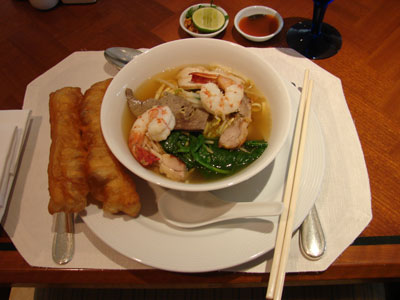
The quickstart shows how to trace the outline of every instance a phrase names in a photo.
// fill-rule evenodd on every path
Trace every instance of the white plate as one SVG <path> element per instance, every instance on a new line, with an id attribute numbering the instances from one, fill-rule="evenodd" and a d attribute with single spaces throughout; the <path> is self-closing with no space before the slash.
<path id="1" fill-rule="evenodd" d="M 278 221 L 278 217 L 273 217 L 258 219 L 229 221 L 195 229 L 177 229 L 166 224 L 157 213 L 156 201 L 167 189 L 137 179 L 137 187 L 142 197 L 143 208 L 140 217 L 133 219 L 126 216 L 113 216 L 104 213 L 98 206 L 90 205 L 82 217 L 84 221 L 93 232 L 108 245 L 123 255 L 147 265 L 161 269 L 180 272 L 203 272 L 223 269 L 231 267 L 253 260 L 274 248 Z M 216 195 L 230 201 L 282 201 L 284 184 L 290 152 L 294 123 L 293 118 L 291 132 L 287 142 L 273 163 L 263 171 L 250 180 L 229 188 L 212 192 Z M 318 194 L 324 173 L 325 165 L 325 151 L 323 138 L 317 117 L 311 112 L 303 167 L 300 191 L 294 225 L 295 230 L 299 227 L 313 205 Z M 288 89 L 292 97 L 294 111 L 292 116 L 296 115 L 299 93 L 292 85 L 288 84 Z"/>

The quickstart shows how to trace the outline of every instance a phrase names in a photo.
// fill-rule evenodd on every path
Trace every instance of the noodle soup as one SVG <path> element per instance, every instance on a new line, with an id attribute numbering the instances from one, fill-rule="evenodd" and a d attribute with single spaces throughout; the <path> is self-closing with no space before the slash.
<path id="1" fill-rule="evenodd" d="M 250 164 L 261 155 L 267 146 L 271 130 L 271 115 L 268 101 L 257 88 L 252 80 L 244 77 L 222 66 L 188 65 L 165 70 L 144 81 L 135 91 L 127 91 L 128 102 L 131 113 L 124 113 L 124 128 L 131 151 L 135 158 L 144 166 L 171 179 L 191 183 L 196 183 L 212 180 L 217 180 L 233 174 Z M 167 138 L 146 143 L 144 148 L 149 154 L 143 155 L 142 144 L 130 142 L 139 136 L 149 140 L 150 133 L 141 126 L 132 131 L 132 125 L 139 119 L 138 123 L 143 123 L 142 118 L 151 119 L 150 115 L 158 114 L 161 107 L 172 106 L 172 116 L 177 119 L 176 126 L 181 128 L 171 128 Z M 167 174 L 161 165 L 166 154 L 175 157 L 185 165 L 187 174 L 183 177 Z M 179 116 L 183 110 L 194 110 L 193 117 L 199 110 L 204 118 L 204 128 L 187 128 L 182 125 Z M 180 102 L 178 109 L 174 109 L 171 100 Z M 171 121 L 160 117 L 157 121 L 161 124 Z M 186 127 L 199 120 L 186 120 Z M 192 143 L 201 144 L 201 149 L 195 149 Z M 229 142 L 221 142 L 229 132 L 234 135 L 224 139 Z M 149 101 L 148 110 L 144 111 L 143 107 Z M 159 116 L 170 114 L 164 110 Z M 144 125 L 149 127 L 150 121 Z"/>

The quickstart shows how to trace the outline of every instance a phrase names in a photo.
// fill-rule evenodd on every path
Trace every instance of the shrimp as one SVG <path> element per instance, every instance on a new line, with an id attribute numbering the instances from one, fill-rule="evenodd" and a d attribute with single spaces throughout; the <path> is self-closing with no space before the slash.
<path id="1" fill-rule="evenodd" d="M 230 74 L 228 74 L 219 71 L 213 72 L 208 71 L 201 67 L 188 67 L 181 70 L 178 75 L 178 86 L 185 88 L 200 89 L 200 98 L 203 108 L 211 114 L 224 118 L 225 116 L 238 110 L 244 94 L 243 81 L 239 78 Z"/>
<path id="2" fill-rule="evenodd" d="M 244 90 L 243 81 L 239 78 L 233 75 L 220 71 L 209 71 L 199 65 L 198 67 L 187 67 L 181 70 L 178 74 L 178 85 L 183 88 L 196 89 L 200 89 L 200 98 L 203 108 L 212 114 L 223 117 L 238 110 L 242 99 L 244 95 Z"/>
<path id="3" fill-rule="evenodd" d="M 144 166 L 149 166 L 160 159 L 160 157 L 163 151 L 158 142 L 166 139 L 175 125 L 175 118 L 172 112 L 168 106 L 154 106 L 145 112 L 137 118 L 132 127 L 130 133 L 128 143 L 131 152 L 138 162 Z"/>
<path id="4" fill-rule="evenodd" d="M 214 115 L 219 116 L 223 118 L 227 115 L 234 112 L 238 111 L 244 94 L 244 88 L 242 84 L 237 82 L 230 78 L 222 75 L 218 75 L 216 79 L 216 83 L 212 82 L 207 83 L 202 86 L 200 92 L 200 98 L 204 109 L 210 113 Z M 221 88 L 223 91 L 222 93 Z"/>
<path id="5" fill-rule="evenodd" d="M 207 70 L 203 67 L 199 66 L 197 67 L 186 67 L 181 70 L 177 75 L 178 86 L 184 89 L 194 90 L 195 89 L 200 89 L 203 83 L 201 82 L 196 82 L 192 80 L 192 74 L 195 73 L 203 73 Z"/>
<path id="6" fill-rule="evenodd" d="M 171 110 L 168 106 L 153 106 L 137 118 L 132 127 L 129 137 L 128 145 L 132 154 L 139 163 L 145 167 L 154 166 L 163 174 L 173 180 L 183 181 L 187 178 L 188 172 L 185 164 L 175 156 L 165 153 L 159 142 L 166 139 L 175 126 L 175 117 Z"/>

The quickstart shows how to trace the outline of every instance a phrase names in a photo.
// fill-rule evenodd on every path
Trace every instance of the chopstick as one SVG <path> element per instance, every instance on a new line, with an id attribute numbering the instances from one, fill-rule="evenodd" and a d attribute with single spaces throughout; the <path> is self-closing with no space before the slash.
<path id="1" fill-rule="evenodd" d="M 304 152 L 304 148 L 308 126 L 308 120 L 311 98 L 311 94 L 313 83 L 309 78 L 309 70 L 306 70 L 305 73 L 303 85 L 297 117 L 288 173 L 283 199 L 284 209 L 280 217 L 278 228 L 276 243 L 267 291 L 266 299 L 272 299 L 277 300 L 281 299 L 285 279 L 286 267 L 291 240 L 296 207 Z"/>

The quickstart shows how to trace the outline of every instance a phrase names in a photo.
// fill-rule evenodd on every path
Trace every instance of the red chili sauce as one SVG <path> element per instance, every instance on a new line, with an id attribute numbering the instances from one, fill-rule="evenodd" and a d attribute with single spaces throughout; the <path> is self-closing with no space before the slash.
<path id="1" fill-rule="evenodd" d="M 271 34 L 275 32 L 278 28 L 279 24 L 278 20 L 275 16 L 269 15 L 256 14 L 254 15 L 242 18 L 239 22 L 239 28 L 247 34 L 254 36 L 266 36 Z"/>

